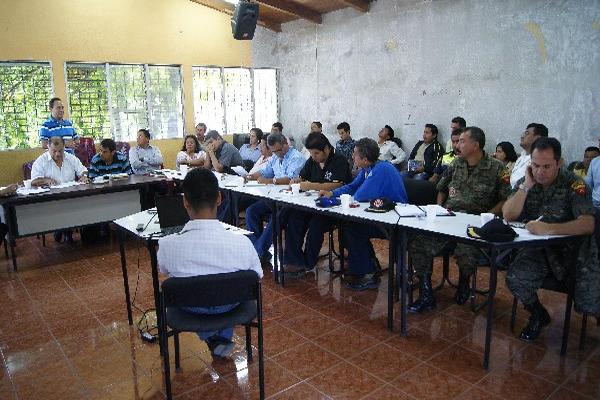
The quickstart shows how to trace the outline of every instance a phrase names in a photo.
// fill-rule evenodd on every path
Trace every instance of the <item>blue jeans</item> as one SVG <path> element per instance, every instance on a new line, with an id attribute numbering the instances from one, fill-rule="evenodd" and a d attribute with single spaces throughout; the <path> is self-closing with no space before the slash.
<path id="1" fill-rule="evenodd" d="M 266 201 L 260 200 L 249 206 L 246 210 L 246 223 L 248 230 L 252 231 L 253 233 L 250 238 L 258 254 L 259 258 L 264 258 L 268 256 L 269 249 L 273 243 L 272 239 L 273 235 L 272 216 L 272 211 L 271 207 Z M 278 215 L 278 220 L 280 224 L 284 225 L 290 210 L 288 209 L 282 209 Z M 263 222 L 268 223 L 263 229 Z"/>
<path id="2" fill-rule="evenodd" d="M 314 267 L 317 263 L 319 255 L 323 242 L 324 235 L 335 224 L 335 220 L 333 219 L 298 210 L 294 210 L 289 213 L 286 226 L 285 245 L 285 253 L 284 260 L 286 264 L 291 264 L 308 268 Z"/>
<path id="3" fill-rule="evenodd" d="M 206 315 L 210 315 L 221 314 L 230 311 L 239 305 L 239 302 L 234 304 L 224 305 L 220 306 L 206 307 L 183 307 L 182 309 L 187 312 L 194 314 Z M 231 340 L 233 335 L 233 327 L 215 331 L 198 331 L 197 334 L 200 339 L 204 341 L 211 337 L 216 335 L 226 339 Z"/>
<path id="4" fill-rule="evenodd" d="M 345 246 L 348 251 L 348 274 L 355 275 L 362 275 L 376 272 L 376 267 L 373 261 L 371 250 L 370 238 L 386 238 L 382 231 L 375 227 L 370 225 L 352 224 L 344 225 L 343 233 Z"/>

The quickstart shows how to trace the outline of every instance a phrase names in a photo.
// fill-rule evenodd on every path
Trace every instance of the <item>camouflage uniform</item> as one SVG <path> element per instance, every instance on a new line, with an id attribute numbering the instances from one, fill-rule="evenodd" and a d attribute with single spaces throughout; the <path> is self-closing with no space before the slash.
<path id="1" fill-rule="evenodd" d="M 575 243 L 564 244 L 539 248 L 526 248 L 519 250 L 515 259 L 509 268 L 506 278 L 506 284 L 516 298 L 526 305 L 532 304 L 538 300 L 536 292 L 540 288 L 545 277 L 551 272 L 558 280 L 564 279 L 569 268 L 577 268 L 578 293 L 576 292 L 576 302 L 585 305 L 587 299 L 593 298 L 592 303 L 597 302 L 600 295 L 600 288 L 597 277 L 599 273 L 596 243 L 590 235 Z M 582 179 L 566 169 L 561 168 L 556 180 L 547 190 L 543 190 L 542 185 L 536 184 L 529 190 L 520 219 L 524 221 L 535 220 L 541 216 L 543 222 L 556 223 L 562 223 L 574 220 L 583 215 L 589 215 L 594 216 L 595 211 L 591 199 L 591 192 Z M 517 184 L 517 186 L 524 181 L 523 177 Z M 519 190 L 513 189 L 511 196 Z"/>
<path id="2" fill-rule="evenodd" d="M 492 158 L 487 153 L 482 159 L 470 172 L 467 162 L 461 158 L 456 158 L 444 173 L 437 185 L 437 190 L 448 194 L 445 206 L 451 210 L 475 214 L 487 212 L 499 202 L 505 200 L 510 191 L 510 175 L 502 163 Z M 441 251 L 448 242 L 433 240 L 429 236 L 415 235 L 409 242 L 408 247 L 409 255 L 414 269 L 417 275 L 430 274 L 433 257 Z M 474 273 L 481 253 L 475 247 L 462 244 L 458 244 L 454 252 L 460 270 L 463 275 L 470 275 Z"/>

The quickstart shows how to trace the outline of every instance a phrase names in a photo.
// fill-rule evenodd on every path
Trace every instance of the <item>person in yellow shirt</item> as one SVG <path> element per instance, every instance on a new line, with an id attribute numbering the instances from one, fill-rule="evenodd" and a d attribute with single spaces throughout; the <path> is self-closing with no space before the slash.
<path id="1" fill-rule="evenodd" d="M 459 128 L 452 129 L 450 141 L 451 150 L 445 153 L 439 161 L 437 166 L 434 169 L 433 174 L 428 180 L 436 185 L 441 176 L 458 155 L 459 153 L 459 147 L 458 147 L 460 135 L 464 132 L 464 128 Z"/>

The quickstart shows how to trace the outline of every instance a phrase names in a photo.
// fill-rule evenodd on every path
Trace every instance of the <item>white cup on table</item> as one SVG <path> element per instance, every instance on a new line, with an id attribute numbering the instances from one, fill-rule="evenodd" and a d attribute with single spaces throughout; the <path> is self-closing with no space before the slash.
<path id="1" fill-rule="evenodd" d="M 290 185 L 291 186 L 292 194 L 295 195 L 299 195 L 300 191 L 300 185 L 299 183 L 295 183 Z"/>
<path id="2" fill-rule="evenodd" d="M 27 189 L 31 189 L 32 187 L 32 180 L 30 179 L 26 180 L 24 180 L 23 183 L 25 188 Z"/>
<path id="3" fill-rule="evenodd" d="M 349 194 L 342 194 L 340 197 L 341 205 L 343 209 L 349 209 L 351 204 L 352 204 L 353 199 L 351 195 Z"/>
<path id="4" fill-rule="evenodd" d="M 188 165 L 186 164 L 181 164 L 179 168 L 181 173 L 183 174 L 187 174 L 188 170 Z"/>

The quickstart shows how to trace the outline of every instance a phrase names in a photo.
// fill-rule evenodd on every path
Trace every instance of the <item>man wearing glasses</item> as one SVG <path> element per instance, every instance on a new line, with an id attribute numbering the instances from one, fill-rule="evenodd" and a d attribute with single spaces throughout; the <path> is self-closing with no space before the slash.
<path id="1" fill-rule="evenodd" d="M 518 181 L 525 176 L 525 172 L 530 163 L 531 153 L 531 147 L 535 141 L 540 137 L 548 137 L 548 130 L 545 125 L 537 123 L 530 123 L 521 136 L 520 141 L 520 146 L 524 149 L 520 156 L 516 161 L 510 177 L 510 183 L 513 190 L 516 186 Z"/>

